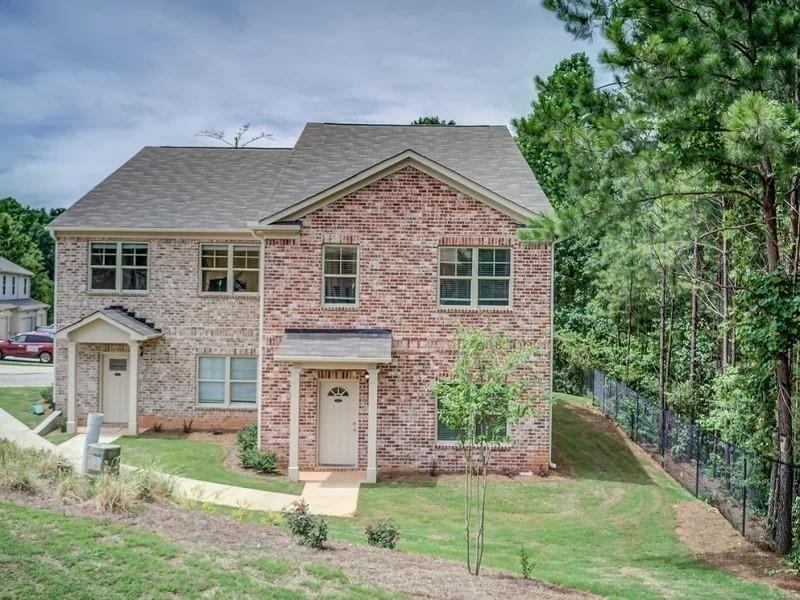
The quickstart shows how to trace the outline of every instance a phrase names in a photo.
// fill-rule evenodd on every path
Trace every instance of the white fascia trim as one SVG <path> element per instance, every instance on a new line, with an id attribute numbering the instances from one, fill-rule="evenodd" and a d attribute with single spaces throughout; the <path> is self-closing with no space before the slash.
<path id="1" fill-rule="evenodd" d="M 51 226 L 47 228 L 52 235 L 64 234 L 75 235 L 85 234 L 90 235 L 124 235 L 128 236 L 135 235 L 154 237 L 166 235 L 214 237 L 235 236 L 248 237 L 252 234 L 249 228 L 206 229 L 196 228 L 161 228 L 113 227 L 67 227 Z"/>
<path id="2" fill-rule="evenodd" d="M 128 334 L 132 341 L 142 342 L 160 337 L 164 334 L 143 335 L 124 325 L 114 320 L 109 318 L 101 312 L 98 311 L 60 330 L 56 334 L 56 339 L 67 340 L 70 333 L 79 329 L 97 320 L 101 320 L 114 327 Z"/>
<path id="3" fill-rule="evenodd" d="M 259 239 L 292 239 L 299 236 L 301 229 L 301 225 L 297 223 L 277 223 L 263 224 L 259 222 L 248 222 L 247 225 L 253 236 Z"/>
<path id="4" fill-rule="evenodd" d="M 261 220 L 261 226 L 286 221 L 295 220 L 329 203 L 407 166 L 411 166 L 432 177 L 484 203 L 521 223 L 525 223 L 537 214 L 523 207 L 461 175 L 455 171 L 412 150 L 406 150 L 386 160 L 382 161 L 327 189 Z"/>

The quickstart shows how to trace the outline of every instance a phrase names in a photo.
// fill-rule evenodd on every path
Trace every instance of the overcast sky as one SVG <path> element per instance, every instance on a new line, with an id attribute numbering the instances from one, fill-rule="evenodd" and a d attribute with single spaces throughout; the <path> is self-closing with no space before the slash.
<path id="1" fill-rule="evenodd" d="M 0 198 L 11 195 L 27 205 L 53 207 L 70 205 L 144 145 L 214 145 L 215 141 L 193 136 L 204 128 L 223 129 L 231 133 L 244 121 L 274 136 L 262 145 L 291 146 L 307 121 L 407 123 L 421 115 L 435 114 L 465 124 L 508 124 L 511 118 L 526 113 L 533 95 L 532 76 L 548 74 L 559 60 L 582 49 L 595 59 L 598 48 L 572 39 L 559 22 L 535 0 L 275 1 L 68 1 L 0 0 L 0 39 L 4 48 L 0 60 Z"/>

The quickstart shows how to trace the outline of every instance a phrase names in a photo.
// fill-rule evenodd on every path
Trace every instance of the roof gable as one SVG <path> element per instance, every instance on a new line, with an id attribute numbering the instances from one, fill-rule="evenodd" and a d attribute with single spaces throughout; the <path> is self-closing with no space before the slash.
<path id="1" fill-rule="evenodd" d="M 31 276 L 34 274 L 32 272 L 9 260 L 3 257 L 0 257 L 0 274 L 4 273 L 11 274 L 27 276 Z"/>
<path id="2" fill-rule="evenodd" d="M 293 221 L 330 203 L 406 167 L 412 167 L 480 201 L 520 222 L 525 222 L 535 214 L 531 211 L 501 196 L 454 171 L 412 150 L 408 149 L 383 161 L 379 162 L 360 172 L 339 182 L 332 186 L 263 219 L 253 227 L 267 226 L 286 221 Z"/>

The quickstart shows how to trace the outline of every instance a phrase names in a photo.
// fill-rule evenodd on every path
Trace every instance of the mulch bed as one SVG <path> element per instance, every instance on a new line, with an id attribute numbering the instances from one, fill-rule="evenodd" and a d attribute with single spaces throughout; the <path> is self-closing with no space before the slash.
<path id="1" fill-rule="evenodd" d="M 190 547 L 213 548 L 215 554 L 230 554 L 245 553 L 249 556 L 262 555 L 291 561 L 323 563 L 342 570 L 354 581 L 415 598 L 456 599 L 501 598 L 506 600 L 528 598 L 554 599 L 587 598 L 595 596 L 549 585 L 492 569 L 483 570 L 480 577 L 469 577 L 464 564 L 428 556 L 335 541 L 328 543 L 325 550 L 320 551 L 300 546 L 280 527 L 238 521 L 226 516 L 191 510 L 170 503 L 150 504 L 139 512 L 119 514 L 99 512 L 94 503 L 68 504 L 40 495 L 29 495 L 11 492 L 0 492 L 0 499 L 73 516 L 100 518 L 113 522 L 154 532 L 171 541 Z"/>

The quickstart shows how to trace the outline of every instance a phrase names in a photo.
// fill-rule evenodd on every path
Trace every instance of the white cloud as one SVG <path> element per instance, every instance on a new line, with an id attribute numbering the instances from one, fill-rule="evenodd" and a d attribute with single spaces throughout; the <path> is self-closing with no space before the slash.
<path id="1" fill-rule="evenodd" d="M 144 145 L 207 145 L 214 142 L 193 135 L 205 128 L 235 130 L 243 121 L 251 122 L 253 131 L 269 131 L 274 137 L 265 145 L 290 146 L 306 121 L 408 122 L 422 114 L 435 114 L 464 123 L 505 123 L 526 111 L 532 95 L 531 80 L 534 74 L 546 75 L 560 58 L 587 46 L 572 41 L 552 15 L 523 3 L 390 3 L 358 2 L 277 3 L 249 2 L 222 4 L 140 2 L 121 5 L 103 2 L 24 4 L 24 14 L 0 14 L 0 35 L 14 60 L 0 62 L 0 197 L 11 194 L 24 203 L 48 206 L 69 205 Z"/>

